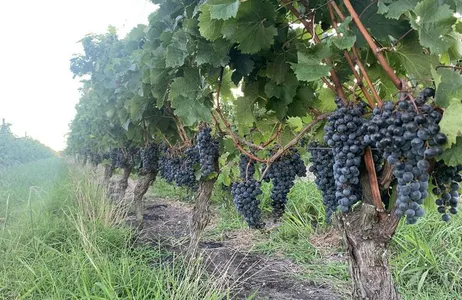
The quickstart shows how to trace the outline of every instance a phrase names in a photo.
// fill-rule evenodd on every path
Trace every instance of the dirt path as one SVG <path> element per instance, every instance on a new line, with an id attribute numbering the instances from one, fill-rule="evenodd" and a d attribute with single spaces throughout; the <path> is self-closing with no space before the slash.
<path id="1" fill-rule="evenodd" d="M 246 299 L 257 291 L 257 295 L 253 299 L 263 299 L 300 300 L 304 299 L 319 300 L 331 300 L 344 299 L 328 287 L 324 286 L 319 286 L 312 282 L 294 279 L 295 275 L 300 271 L 300 267 L 288 260 L 275 259 L 244 251 L 245 246 L 239 248 L 238 241 L 229 239 L 222 241 L 207 241 L 200 244 L 203 254 L 208 258 L 207 268 L 211 274 L 225 275 L 236 288 L 232 299 Z M 158 246 L 159 245 L 178 250 L 187 245 L 189 230 L 188 222 L 191 215 L 192 206 L 181 202 L 161 199 L 150 199 L 145 201 L 144 222 L 139 235 L 140 241 Z M 128 222 L 134 224 L 134 216 L 129 216 Z"/>

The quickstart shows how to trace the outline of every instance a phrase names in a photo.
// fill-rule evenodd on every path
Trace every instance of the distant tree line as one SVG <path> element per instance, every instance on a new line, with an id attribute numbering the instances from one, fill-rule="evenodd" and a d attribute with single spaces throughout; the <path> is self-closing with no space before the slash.
<path id="1" fill-rule="evenodd" d="M 51 157 L 57 154 L 51 149 L 38 141 L 26 136 L 24 137 L 17 137 L 10 130 L 11 124 L 6 122 L 3 118 L 0 128 L 0 168 L 42 159 Z"/>

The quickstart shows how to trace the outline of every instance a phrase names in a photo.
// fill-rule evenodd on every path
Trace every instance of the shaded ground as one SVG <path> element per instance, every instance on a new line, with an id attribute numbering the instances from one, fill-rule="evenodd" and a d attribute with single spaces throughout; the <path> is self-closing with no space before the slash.
<path id="1" fill-rule="evenodd" d="M 240 232 L 228 235 L 224 240 L 217 241 L 211 240 L 201 242 L 200 246 L 207 261 L 207 268 L 211 274 L 217 275 L 221 278 L 226 277 L 235 290 L 234 299 L 276 299 L 297 300 L 301 299 L 326 300 L 344 299 L 327 286 L 316 285 L 313 281 L 295 279 L 295 275 L 300 274 L 300 267 L 288 260 L 284 259 L 271 258 L 248 252 L 252 240 L 250 236 L 246 237 L 245 233 Z M 174 250 L 181 251 L 187 247 L 189 231 L 188 219 L 191 215 L 192 205 L 177 201 L 158 199 L 149 199 L 145 201 L 144 222 L 139 229 L 139 237 L 141 242 L 170 248 Z M 134 216 L 130 215 L 127 219 L 129 223 L 136 224 Z M 251 294 L 254 298 L 248 298 Z M 134 185 L 131 181 L 130 186 Z"/>

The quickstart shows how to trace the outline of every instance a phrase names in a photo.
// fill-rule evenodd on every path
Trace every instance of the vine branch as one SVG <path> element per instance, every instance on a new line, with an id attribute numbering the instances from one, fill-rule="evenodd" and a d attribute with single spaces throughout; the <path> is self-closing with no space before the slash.
<path id="1" fill-rule="evenodd" d="M 301 22 L 304 26 L 308 32 L 310 32 L 315 42 L 318 43 L 321 41 L 315 32 L 314 27 L 308 21 L 301 17 L 301 16 L 298 10 L 287 0 L 281 0 L 284 6 L 288 8 L 296 18 L 300 19 Z M 330 76 L 335 86 L 335 91 L 337 95 L 341 97 L 344 102 L 346 100 L 345 95 L 341 84 L 339 78 L 336 73 L 333 67 L 330 71 Z M 331 60 L 326 58 L 324 60 L 326 64 L 332 65 L 332 61 Z M 322 80 L 325 82 L 328 80 Z"/>
<path id="2" fill-rule="evenodd" d="M 362 82 L 362 78 L 361 78 L 356 70 L 355 66 L 351 57 L 348 51 L 344 49 L 344 55 L 346 59 L 349 64 L 354 76 L 356 79 L 357 83 L 361 90 L 369 105 L 372 109 L 375 107 L 375 104 L 364 86 Z M 330 17 L 332 21 L 333 26 L 336 31 L 338 36 L 340 36 L 340 34 L 337 29 L 338 29 L 338 26 L 336 21 L 331 3 L 328 3 L 328 5 Z"/>
<path id="3" fill-rule="evenodd" d="M 358 49 L 353 45 L 352 49 L 354 61 L 360 70 L 361 74 L 364 76 L 364 80 L 365 80 L 377 103 L 381 106 L 383 105 L 383 101 L 382 100 L 378 94 L 374 86 L 366 69 L 360 59 Z M 329 6 L 334 9 L 336 13 L 342 22 L 345 20 L 345 17 L 335 2 L 331 2 L 330 1 Z M 351 60 L 351 55 L 350 58 Z"/>
<path id="4" fill-rule="evenodd" d="M 392 81 L 396 87 L 399 91 L 402 87 L 401 81 L 395 73 L 375 43 L 372 37 L 364 26 L 358 15 L 351 4 L 350 0 L 343 0 L 343 1 L 353 20 L 366 41 L 387 75 Z"/>
<path id="5" fill-rule="evenodd" d="M 305 127 L 290 141 L 285 145 L 278 150 L 273 156 L 266 161 L 267 165 L 267 166 L 261 176 L 261 179 L 263 179 L 270 167 L 272 163 L 278 159 L 282 154 L 297 143 L 303 136 L 317 124 L 321 121 L 325 120 L 330 114 L 331 113 L 326 113 L 317 116 Z"/>
<path id="6" fill-rule="evenodd" d="M 434 69 L 443 68 L 450 68 L 455 70 L 459 70 L 462 71 L 462 66 L 451 66 L 439 65 Z"/>
<path id="7" fill-rule="evenodd" d="M 273 134 L 268 141 L 261 145 L 263 146 L 260 146 L 264 148 L 266 147 L 274 141 L 280 134 L 282 130 L 282 123 L 279 123 L 278 129 L 277 129 L 276 133 Z"/>

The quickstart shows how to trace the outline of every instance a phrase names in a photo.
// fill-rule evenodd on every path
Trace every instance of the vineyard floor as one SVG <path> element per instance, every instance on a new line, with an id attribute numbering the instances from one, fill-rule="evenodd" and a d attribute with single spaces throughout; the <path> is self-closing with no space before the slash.
<path id="1" fill-rule="evenodd" d="M 216 274 L 220 277 L 225 276 L 231 281 L 236 293 L 234 299 L 244 299 L 256 293 L 256 299 L 280 299 L 297 300 L 301 299 L 324 300 L 343 299 L 328 286 L 318 285 L 311 281 L 295 278 L 300 271 L 301 267 L 287 259 L 273 259 L 250 251 L 250 249 L 244 249 L 249 245 L 243 245 L 239 242 L 245 242 L 245 238 L 239 240 L 239 236 L 246 233 L 232 232 L 224 239 L 217 240 L 207 239 L 199 244 L 205 258 L 208 271 L 212 274 Z M 187 249 L 188 225 L 186 221 L 191 214 L 192 206 L 177 201 L 157 199 L 149 199 L 144 214 L 144 223 L 140 231 L 140 238 L 143 243 L 147 243 L 157 247 L 165 247 L 179 251 Z M 129 221 L 136 222 L 132 216 Z"/>
<path id="2" fill-rule="evenodd" d="M 332 227 L 324 225 L 321 198 L 314 183 L 308 179 L 302 179 L 297 181 L 289 196 L 289 202 L 283 220 L 277 224 L 272 223 L 269 201 L 270 186 L 263 184 L 262 209 L 268 229 L 263 232 L 248 229 L 246 223 L 236 214 L 232 201 L 220 187 L 216 188 L 212 197 L 212 219 L 203 236 L 201 248 L 208 257 L 208 271 L 226 270 L 230 280 L 235 281 L 240 289 L 239 296 L 252 295 L 254 290 L 258 291 L 254 299 L 349 299 L 351 291 L 346 252 L 340 237 Z M 426 217 L 419 226 L 400 225 L 390 249 L 393 274 L 402 298 L 406 300 L 461 299 L 462 273 L 462 237 L 459 232 L 462 227 L 462 218 L 454 218 L 449 225 L 440 221 L 438 213 L 429 209 Z M 158 179 L 149 190 L 145 198 L 144 227 L 141 231 L 142 242 L 157 247 L 161 246 L 180 251 L 187 246 L 188 220 L 193 204 L 190 196 L 183 190 Z"/>
<path id="3" fill-rule="evenodd" d="M 244 227 L 221 230 L 223 219 L 214 207 L 214 215 L 210 224 L 206 230 L 200 246 L 206 268 L 209 273 L 220 278 L 226 278 L 232 288 L 233 299 L 276 299 L 299 300 L 303 299 L 324 300 L 348 299 L 348 295 L 343 295 L 333 286 L 333 282 L 312 280 L 313 276 L 306 272 L 305 268 L 320 269 L 328 267 L 330 263 L 345 265 L 345 260 L 334 255 L 329 263 L 320 260 L 308 266 L 304 266 L 280 255 L 265 255 L 264 249 L 254 249 L 253 242 L 267 244 L 271 232 L 261 233 L 252 231 Z M 144 202 L 143 225 L 138 227 L 134 214 L 129 214 L 127 221 L 138 229 L 139 243 L 157 248 L 162 248 L 181 253 L 186 253 L 188 248 L 189 225 L 188 220 L 192 212 L 194 204 L 174 199 L 175 194 L 167 191 L 170 197 L 160 197 L 149 193 Z M 125 199 L 130 200 L 135 182 L 130 180 Z M 324 234 L 319 240 L 339 242 L 339 237 L 328 239 Z M 277 228 L 273 224 L 273 230 Z"/>

